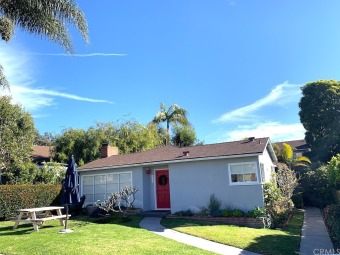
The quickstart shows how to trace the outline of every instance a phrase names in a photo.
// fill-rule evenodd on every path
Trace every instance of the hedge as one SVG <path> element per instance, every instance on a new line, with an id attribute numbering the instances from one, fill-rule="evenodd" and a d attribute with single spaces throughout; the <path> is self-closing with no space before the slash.
<path id="1" fill-rule="evenodd" d="M 60 205 L 61 185 L 45 184 L 32 185 L 30 184 L 25 184 L 23 185 L 0 185 L 0 219 L 4 219 L 17 214 L 18 209 L 28 208 L 41 207 L 52 205 Z"/>

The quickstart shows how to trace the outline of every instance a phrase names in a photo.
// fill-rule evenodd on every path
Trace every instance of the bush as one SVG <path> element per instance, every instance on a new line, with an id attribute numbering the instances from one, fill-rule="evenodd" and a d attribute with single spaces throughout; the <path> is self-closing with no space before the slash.
<path id="1" fill-rule="evenodd" d="M 233 209 L 232 215 L 235 217 L 243 217 L 244 216 L 244 212 L 243 211 L 239 209 L 235 209 L 234 211 Z"/>
<path id="2" fill-rule="evenodd" d="M 299 193 L 295 193 L 292 197 L 292 200 L 294 204 L 295 208 L 302 209 L 303 207 L 303 197 L 302 192 L 297 192 Z"/>
<path id="3" fill-rule="evenodd" d="M 261 217 L 265 216 L 266 212 L 264 211 L 266 210 L 260 207 L 255 207 L 255 209 L 254 210 L 248 211 L 247 215 L 246 216 L 246 217 L 253 218 Z"/>
<path id="4" fill-rule="evenodd" d="M 338 204 L 328 205 L 324 210 L 324 214 L 325 222 L 328 228 L 329 232 L 334 244 L 335 244 L 336 248 L 340 248 L 340 205 Z"/>
<path id="5" fill-rule="evenodd" d="M 224 217 L 231 217 L 232 215 L 232 210 L 228 208 L 225 209 L 221 211 L 221 216 Z"/>
<path id="6" fill-rule="evenodd" d="M 51 205 L 60 205 L 60 198 L 62 189 L 61 185 L 52 185 L 48 184 L 30 185 L 26 184 L 24 185 L 0 185 L 0 218 L 4 219 L 13 215 L 15 215 L 17 210 L 25 208 L 43 207 Z"/>
<path id="7" fill-rule="evenodd" d="M 197 214 L 200 216 L 208 216 L 209 214 L 209 209 L 205 206 L 201 206 L 200 208 L 200 212 Z"/>
<path id="8" fill-rule="evenodd" d="M 210 197 L 208 205 L 209 214 L 212 215 L 216 214 L 220 209 L 221 203 L 221 201 L 220 201 L 216 198 L 214 194 L 213 193 Z"/>
<path id="9" fill-rule="evenodd" d="M 316 170 L 312 170 L 307 172 L 303 174 L 300 181 L 303 189 L 303 201 L 305 205 L 314 206 L 318 207 L 323 208 L 327 205 L 335 202 L 330 181 L 329 179 L 328 170 L 326 165 L 321 165 Z"/>
<path id="10" fill-rule="evenodd" d="M 184 211 L 180 211 L 173 213 L 177 216 L 193 216 L 193 212 L 192 214 L 191 210 L 188 210 Z"/>

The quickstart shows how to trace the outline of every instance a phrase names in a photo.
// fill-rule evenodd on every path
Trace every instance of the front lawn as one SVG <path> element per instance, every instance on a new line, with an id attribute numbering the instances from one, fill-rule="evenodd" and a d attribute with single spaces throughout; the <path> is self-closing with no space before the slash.
<path id="1" fill-rule="evenodd" d="M 86 217 L 73 217 L 69 222 L 69 227 L 75 231 L 70 234 L 57 234 L 61 228 L 58 220 L 46 221 L 39 231 L 34 233 L 32 225 L 27 225 L 20 224 L 18 228 L 14 230 L 12 229 L 14 222 L 8 221 L 0 222 L 0 254 L 8 255 L 15 254 L 69 254 L 148 254 L 213 254 L 203 250 L 167 239 L 139 228 L 140 217 L 132 217 L 132 221 L 124 223 L 111 223 L 118 222 L 114 220 L 108 224 L 101 224 L 100 220 L 96 220 Z"/>
<path id="2" fill-rule="evenodd" d="M 197 220 L 177 219 L 163 219 L 161 222 L 163 226 L 181 232 L 189 234 L 224 244 L 263 254 L 273 255 L 288 254 L 298 254 L 299 250 L 301 229 L 303 224 L 303 210 L 296 210 L 286 228 L 282 230 L 264 229 L 258 229 L 212 223 Z"/>

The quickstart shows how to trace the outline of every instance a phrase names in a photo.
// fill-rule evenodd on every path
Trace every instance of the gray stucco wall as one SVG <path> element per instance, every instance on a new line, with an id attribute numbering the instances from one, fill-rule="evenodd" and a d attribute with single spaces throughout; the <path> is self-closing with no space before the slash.
<path id="1" fill-rule="evenodd" d="M 272 172 L 273 174 L 272 168 L 274 165 L 271 159 L 267 149 L 266 149 L 263 154 L 264 155 L 260 155 L 259 158 L 260 164 L 261 162 L 264 166 L 264 171 L 265 175 L 264 178 L 264 182 L 270 182 L 271 180 Z"/>
<path id="2" fill-rule="evenodd" d="M 206 161 L 201 161 L 182 163 L 174 163 L 169 166 L 171 203 L 171 211 L 174 212 L 183 210 L 199 208 L 201 206 L 206 206 L 209 200 L 210 195 L 214 193 L 218 200 L 222 200 L 222 206 L 227 206 L 240 209 L 247 211 L 252 210 L 257 206 L 263 207 L 262 184 L 240 185 L 230 185 L 229 181 L 228 164 L 230 163 L 249 162 L 256 162 L 258 168 L 258 157 L 248 157 L 248 158 L 212 160 Z M 259 168 L 258 170 L 258 180 L 259 178 Z"/>

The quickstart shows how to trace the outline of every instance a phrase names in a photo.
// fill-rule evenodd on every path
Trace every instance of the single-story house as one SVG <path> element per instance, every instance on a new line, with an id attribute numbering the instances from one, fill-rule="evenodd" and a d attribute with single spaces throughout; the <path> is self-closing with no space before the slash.
<path id="1" fill-rule="evenodd" d="M 269 138 L 256 138 L 252 137 L 241 141 L 229 142 L 196 146 L 181 148 L 169 145 L 156 148 L 142 152 L 122 155 L 118 155 L 118 148 L 109 146 L 105 144 L 102 148 L 102 158 L 89 163 L 79 168 L 80 182 L 80 191 L 82 195 L 86 195 L 86 204 L 102 201 L 113 192 L 119 191 L 122 187 L 131 186 L 139 188 L 134 204 L 136 208 L 141 208 L 145 211 L 152 210 L 169 210 L 173 213 L 180 210 L 195 209 L 207 204 L 212 193 L 223 205 L 244 210 L 253 210 L 255 206 L 263 207 L 264 203 L 263 188 L 263 183 L 270 181 L 271 174 L 275 169 L 276 156 Z"/>
<path id="2" fill-rule="evenodd" d="M 34 145 L 33 147 L 33 151 L 31 155 L 32 161 L 38 165 L 38 166 L 42 166 L 43 164 L 43 162 L 50 162 L 53 156 L 53 151 L 54 147 L 52 146 L 44 146 Z"/>

